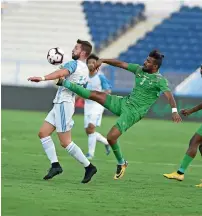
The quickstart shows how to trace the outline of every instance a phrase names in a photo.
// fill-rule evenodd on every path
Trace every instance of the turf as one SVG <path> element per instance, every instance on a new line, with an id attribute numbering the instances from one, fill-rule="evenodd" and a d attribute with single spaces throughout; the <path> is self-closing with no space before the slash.
<path id="1" fill-rule="evenodd" d="M 68 215 L 75 216 L 110 216 L 114 215 L 125 216 L 130 216 L 134 215 L 143 216 L 175 216 L 185 215 L 190 216 L 197 215 L 201 215 L 202 210 L 201 199 L 202 190 L 194 187 L 202 177 L 202 165 L 201 157 L 198 155 L 187 172 L 184 182 L 171 181 L 166 179 L 161 174 L 173 171 L 177 169 L 186 149 L 190 138 L 199 126 L 198 123 L 183 122 L 182 124 L 174 124 L 168 121 L 150 120 L 143 120 L 133 127 L 126 133 L 122 136 L 120 141 L 125 158 L 129 161 L 129 166 L 123 179 L 116 181 L 112 179 L 115 171 L 116 162 L 113 155 L 106 156 L 102 144 L 97 143 L 96 156 L 93 162 L 98 167 L 98 172 L 94 179 L 88 184 L 84 185 L 80 183 L 84 173 L 83 168 L 61 148 L 55 133 L 53 137 L 55 141 L 59 158 L 64 170 L 63 174 L 49 181 L 41 180 L 49 167 L 49 162 L 46 157 L 37 136 L 38 130 L 46 114 L 45 113 L 14 111 L 2 111 L 2 216 L 64 216 Z M 83 116 L 74 116 L 75 124 L 73 131 L 73 139 L 86 153 L 87 147 L 87 138 L 83 129 Z M 111 126 L 114 124 L 116 119 L 112 117 L 104 117 L 102 125 L 99 131 L 106 135 Z"/>

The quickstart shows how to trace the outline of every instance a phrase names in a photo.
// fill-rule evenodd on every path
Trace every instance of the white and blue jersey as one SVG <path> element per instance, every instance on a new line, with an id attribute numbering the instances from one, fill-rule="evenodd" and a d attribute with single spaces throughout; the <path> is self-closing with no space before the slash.
<path id="1" fill-rule="evenodd" d="M 72 82 L 75 83 L 82 85 L 85 85 L 88 80 L 89 74 L 89 70 L 86 64 L 87 63 L 80 60 L 72 60 L 74 61 L 70 61 L 61 66 L 60 69 L 63 68 L 67 69 L 70 73 L 71 74 L 64 78 L 67 79 Z M 53 99 L 53 103 L 61 103 L 65 101 L 68 102 L 75 102 L 75 94 L 70 91 L 66 88 L 62 86 L 61 85 L 58 89 L 57 93 L 54 100 Z"/>
<path id="2" fill-rule="evenodd" d="M 54 105 L 51 111 L 50 111 L 45 119 L 46 122 L 48 122 L 55 127 L 57 132 L 63 132 L 70 131 L 72 128 L 74 124 L 72 117 L 74 113 L 75 107 L 75 95 L 65 87 L 59 87 L 56 95 L 54 101 L 53 100 Z M 81 85 L 85 85 L 88 79 L 89 75 L 89 71 L 87 66 L 85 62 L 78 60 L 74 61 L 71 61 L 63 65 L 61 68 L 66 68 L 70 73 L 65 79 L 71 80 L 70 81 Z"/>
<path id="3" fill-rule="evenodd" d="M 111 86 L 109 82 L 103 73 L 99 72 L 94 75 L 95 76 L 89 77 L 86 88 L 90 90 L 104 92 L 102 91 L 111 90 Z M 84 113 L 85 115 L 96 114 L 102 114 L 105 108 L 96 102 L 91 100 L 87 100 L 86 98 L 84 108 Z"/>

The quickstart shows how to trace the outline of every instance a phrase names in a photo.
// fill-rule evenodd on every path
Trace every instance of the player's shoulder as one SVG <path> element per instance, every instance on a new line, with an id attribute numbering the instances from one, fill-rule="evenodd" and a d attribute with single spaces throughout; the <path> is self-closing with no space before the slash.
<path id="1" fill-rule="evenodd" d="M 165 78 L 162 74 L 158 73 L 156 77 L 157 79 L 157 83 L 158 81 L 159 85 L 164 85 L 169 86 L 170 84 L 166 77 Z"/>
<path id="2" fill-rule="evenodd" d="M 110 82 L 107 78 L 104 73 L 101 73 L 98 75 L 101 82 L 102 87 L 104 90 L 108 90 L 111 89 L 111 83 Z"/>
<path id="3" fill-rule="evenodd" d="M 102 71 L 98 71 L 97 74 L 97 76 L 101 79 L 106 78 L 104 73 Z"/>
<path id="4" fill-rule="evenodd" d="M 102 82 L 104 82 L 108 80 L 103 72 L 98 72 L 97 75 L 101 81 Z"/>
<path id="5" fill-rule="evenodd" d="M 78 61 L 76 60 L 70 60 L 72 61 L 68 61 L 64 63 L 60 66 L 60 69 L 67 69 L 70 73 L 71 74 L 75 72 L 77 68 L 78 64 Z"/>
<path id="6" fill-rule="evenodd" d="M 158 81 L 163 80 L 167 80 L 162 74 L 158 73 L 156 75 L 157 80 L 160 80 Z"/>

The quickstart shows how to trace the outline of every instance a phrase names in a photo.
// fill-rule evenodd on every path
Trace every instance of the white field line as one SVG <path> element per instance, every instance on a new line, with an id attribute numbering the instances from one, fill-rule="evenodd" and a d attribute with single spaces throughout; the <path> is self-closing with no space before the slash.
<path id="1" fill-rule="evenodd" d="M 179 164 L 171 163 L 165 163 L 161 162 L 163 163 L 157 162 L 159 163 L 153 162 L 148 162 L 140 161 L 128 160 L 129 164 L 144 164 L 156 166 L 179 166 Z M 111 160 L 105 159 L 107 160 L 101 159 L 96 159 L 95 157 L 94 161 L 106 162 L 111 163 L 115 163 L 116 165 L 116 160 Z M 45 155 L 41 154 L 32 154 L 26 153 L 22 155 L 27 156 L 35 157 L 37 156 L 42 157 L 46 157 Z M 198 168 L 202 168 L 202 164 L 200 165 L 189 165 L 192 167 Z M 64 156 L 59 156 L 59 158 L 64 158 L 64 157 L 68 160 L 72 160 L 72 158 L 67 156 L 68 157 Z M 9 154 L 9 152 L 1 152 L 1 153 L 7 155 L 5 154 Z"/>

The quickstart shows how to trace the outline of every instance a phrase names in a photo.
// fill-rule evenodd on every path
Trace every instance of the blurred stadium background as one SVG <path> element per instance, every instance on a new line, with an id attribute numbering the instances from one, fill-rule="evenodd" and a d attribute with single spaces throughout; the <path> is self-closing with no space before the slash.
<path id="1" fill-rule="evenodd" d="M 3 98 L 2 105 L 3 108 L 13 108 L 9 106 L 17 106 L 14 102 L 17 94 L 21 87 L 52 87 L 52 83 L 48 82 L 37 84 L 27 82 L 27 77 L 34 74 L 41 75 L 56 69 L 46 61 L 46 55 L 48 50 L 53 47 L 61 47 L 65 52 L 65 60 L 70 60 L 71 56 L 71 51 L 76 39 L 79 38 L 91 41 L 94 46 L 94 52 L 101 57 L 108 58 L 117 58 L 128 62 L 132 62 L 142 64 L 149 51 L 156 48 L 166 55 L 160 72 L 169 79 L 170 86 L 178 98 L 185 97 L 190 102 L 202 97 L 202 84 L 199 73 L 197 72 L 202 61 L 202 54 L 201 50 L 202 44 L 202 4 L 201 0 L 185 1 L 167 0 L 158 2 L 158 5 L 155 0 L 137 0 L 129 1 L 64 1 L 59 4 L 58 1 L 29 1 L 15 2 L 3 1 L 2 6 L 2 63 L 1 67 L 2 71 L 1 76 L 2 76 L 3 94 L 8 94 L 14 96 L 12 104 Z M 111 67 L 103 67 L 103 70 L 112 83 L 112 89 L 114 93 L 127 94 L 134 84 L 134 79 L 132 74 L 126 73 L 119 69 Z M 32 103 L 29 108 L 33 107 Z M 15 86 L 19 86 L 16 90 Z M 43 110 L 47 108 L 40 108 Z"/>
<path id="2" fill-rule="evenodd" d="M 95 53 L 104 58 L 116 58 L 129 62 L 142 64 L 150 50 L 156 48 L 166 55 L 160 72 L 166 76 L 175 95 L 179 108 L 192 107 L 202 102 L 202 80 L 198 70 L 202 62 L 202 0 L 162 0 L 78 1 L 2 1 L 1 8 L 1 49 L 2 122 L 2 216 L 25 216 L 29 215 L 50 216 L 64 216 L 68 215 L 77 216 L 110 216 L 114 215 L 127 216 L 135 215 L 148 216 L 200 216 L 202 211 L 201 198 L 201 192 L 193 187 L 201 177 L 201 158 L 197 156 L 188 171 L 185 181 L 181 183 L 167 181 L 162 177 L 163 173 L 176 170 L 180 161 L 184 154 L 190 138 L 200 125 L 195 122 L 184 122 L 180 125 L 165 121 L 145 119 L 133 127 L 121 137 L 120 142 L 130 165 L 122 181 L 114 182 L 112 178 L 116 162 L 112 153 L 107 158 L 104 154 L 102 146 L 98 144 L 94 162 L 99 168 L 98 176 L 89 184 L 84 186 L 78 183 L 83 173 L 82 167 L 66 154 L 59 144 L 55 134 L 53 136 L 60 161 L 66 171 L 62 175 L 47 183 L 41 180 L 49 164 L 42 150 L 37 134 L 39 128 L 47 113 L 51 108 L 56 89 L 52 82 L 45 82 L 36 84 L 26 81 L 30 75 L 42 76 L 58 68 L 49 64 L 46 59 L 47 51 L 53 47 L 61 47 L 65 52 L 65 61 L 71 60 L 71 51 L 77 39 L 89 40 L 93 44 Z M 104 65 L 102 69 L 111 82 L 113 94 L 127 95 L 134 83 L 134 78 L 131 73 L 115 68 Z M 171 119 L 171 110 L 163 96 L 151 108 L 147 118 Z M 73 131 L 73 139 L 86 153 L 87 147 L 87 137 L 83 131 L 83 115 L 75 115 L 74 119 L 76 123 Z M 116 119 L 108 116 L 103 118 L 103 124 L 98 130 L 105 135 L 114 123 Z M 202 112 L 198 112 L 185 119 L 201 122 Z M 77 112 L 82 112 L 83 102 L 77 104 Z M 44 112 L 23 112 L 26 110 Z"/>

